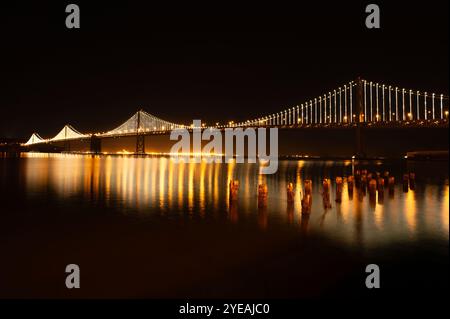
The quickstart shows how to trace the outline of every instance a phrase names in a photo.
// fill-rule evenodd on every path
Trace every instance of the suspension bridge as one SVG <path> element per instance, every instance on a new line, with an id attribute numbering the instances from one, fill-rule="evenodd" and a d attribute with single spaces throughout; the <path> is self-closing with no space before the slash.
<path id="1" fill-rule="evenodd" d="M 363 154 L 364 146 L 361 137 L 361 129 L 380 128 L 431 128 L 435 127 L 448 128 L 448 105 L 449 97 L 443 94 L 410 89 L 397 86 L 379 83 L 359 78 L 297 105 L 285 108 L 275 113 L 261 115 L 252 119 L 236 122 L 232 121 L 207 127 L 219 129 L 255 127 L 277 127 L 281 129 L 307 129 L 316 130 L 329 128 L 334 129 L 354 129 L 357 154 Z M 30 147 L 38 145 L 89 139 L 91 144 L 90 151 L 99 154 L 101 147 L 100 139 L 113 137 L 136 136 L 136 154 L 145 154 L 145 136 L 166 134 L 175 129 L 193 129 L 193 124 L 186 125 L 163 120 L 140 109 L 121 125 L 107 132 L 89 133 L 81 133 L 70 125 L 64 126 L 62 130 L 52 138 L 43 138 L 35 132 L 23 146 Z"/>

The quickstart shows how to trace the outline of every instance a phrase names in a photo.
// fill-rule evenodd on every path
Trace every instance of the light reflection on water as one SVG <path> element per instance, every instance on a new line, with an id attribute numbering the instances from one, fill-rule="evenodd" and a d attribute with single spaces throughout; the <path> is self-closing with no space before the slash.
<path id="1" fill-rule="evenodd" d="M 27 198 L 33 198 L 56 194 L 57 199 L 68 203 L 80 200 L 95 205 L 100 203 L 128 214 L 134 212 L 145 217 L 162 216 L 169 218 L 179 218 L 186 215 L 192 217 L 192 222 L 196 222 L 196 218 L 217 218 L 224 215 L 232 223 L 257 223 L 262 230 L 274 225 L 298 228 L 302 232 L 317 232 L 352 245 L 356 244 L 368 247 L 382 246 L 390 243 L 428 238 L 449 241 L 449 188 L 447 175 L 429 178 L 426 168 L 418 173 L 415 190 L 402 191 L 401 176 L 407 170 L 389 167 L 382 163 L 370 164 L 367 168 L 372 172 L 392 169 L 391 175 L 395 175 L 397 182 L 393 196 L 389 195 L 386 188 L 384 198 L 378 197 L 370 200 L 368 193 L 364 195 L 355 190 L 351 195 L 345 182 L 343 189 L 342 203 L 335 203 L 335 177 L 353 175 L 356 168 L 351 161 L 342 162 L 324 161 L 280 161 L 278 173 L 271 175 L 259 175 L 257 164 L 239 164 L 175 163 L 167 158 L 118 157 L 114 156 L 98 157 L 75 155 L 25 154 L 21 160 L 24 164 L 24 176 Z M 304 179 L 313 179 L 313 204 L 310 216 L 302 216 L 300 202 Z M 322 202 L 322 181 L 324 177 L 332 179 L 331 198 L 332 209 L 324 209 Z M 240 183 L 238 201 L 230 205 L 228 185 L 232 179 L 238 179 Z M 257 188 L 259 183 L 267 183 L 268 191 L 267 205 L 258 205 Z M 295 185 L 295 203 L 288 206 L 286 188 L 289 181 Z"/>

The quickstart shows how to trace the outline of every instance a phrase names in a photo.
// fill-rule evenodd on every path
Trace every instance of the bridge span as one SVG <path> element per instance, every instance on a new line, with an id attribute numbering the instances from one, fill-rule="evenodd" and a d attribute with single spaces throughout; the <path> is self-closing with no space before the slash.
<path id="1" fill-rule="evenodd" d="M 305 146 L 310 142 L 318 149 L 326 146 L 327 152 L 347 156 L 365 157 L 372 153 L 371 148 L 381 156 L 390 153 L 382 150 L 393 148 L 402 153 L 424 149 L 448 149 L 448 95 L 431 93 L 378 83 L 359 78 L 298 105 L 286 108 L 276 113 L 261 115 L 248 120 L 224 123 L 211 126 L 202 126 L 202 129 L 213 128 L 223 130 L 230 128 L 268 128 L 275 127 L 280 129 L 280 155 L 297 155 L 303 153 L 315 153 L 313 148 Z M 194 129 L 193 124 L 184 125 L 163 120 L 140 109 L 121 125 L 107 132 L 81 133 L 70 125 L 66 125 L 57 135 L 51 138 L 43 138 L 35 132 L 23 146 L 28 150 L 59 151 L 78 151 L 97 154 L 122 152 L 113 147 L 111 152 L 106 146 L 113 140 L 122 142 L 126 147 L 122 148 L 123 153 L 145 154 L 152 153 L 165 153 L 167 149 L 160 140 L 170 144 L 168 137 L 172 130 L 183 128 L 189 130 Z M 79 149 L 73 146 L 81 143 L 85 146 Z M 133 146 L 128 145 L 131 138 Z M 322 149 L 316 153 L 324 153 Z"/>

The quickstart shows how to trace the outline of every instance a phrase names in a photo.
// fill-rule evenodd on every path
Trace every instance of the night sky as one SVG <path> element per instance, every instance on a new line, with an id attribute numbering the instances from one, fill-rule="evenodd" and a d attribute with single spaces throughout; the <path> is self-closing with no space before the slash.
<path id="1" fill-rule="evenodd" d="M 210 6 L 181 7 L 174 3 L 166 7 L 140 5 L 124 1 L 121 5 L 112 1 L 94 5 L 85 1 L 74 1 L 81 9 L 81 29 L 66 29 L 65 24 L 67 3 L 29 5 L 22 1 L 15 5 L 0 5 L 1 86 L 0 91 L 0 137 L 27 138 L 34 130 L 46 138 L 54 135 L 68 122 L 83 133 L 109 130 L 120 124 L 140 108 L 163 119 L 187 124 L 198 117 L 209 124 L 251 118 L 295 105 L 328 91 L 360 75 L 367 79 L 409 88 L 448 94 L 449 78 L 449 55 L 448 32 L 449 14 L 448 1 L 430 1 L 422 2 L 400 1 L 378 2 L 381 10 L 381 30 L 366 29 L 364 7 L 371 2 L 329 1 L 307 6 L 300 1 L 295 7 L 277 5 L 250 7 L 224 2 L 210 2 Z"/>

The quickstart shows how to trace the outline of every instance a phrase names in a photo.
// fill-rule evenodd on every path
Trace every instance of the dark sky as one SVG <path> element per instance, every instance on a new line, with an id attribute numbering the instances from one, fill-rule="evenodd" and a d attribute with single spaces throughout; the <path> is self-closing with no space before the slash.
<path id="1" fill-rule="evenodd" d="M 21 1 L 13 6 L 0 5 L 1 86 L 0 91 L 0 137 L 27 137 L 35 130 L 45 137 L 52 137 L 68 122 L 82 132 L 103 131 L 115 127 L 140 108 L 169 121 L 189 123 L 196 117 L 210 123 L 251 118 L 298 104 L 336 87 L 361 75 L 368 79 L 415 89 L 448 94 L 449 66 L 448 22 L 449 14 L 448 1 L 400 1 L 378 2 L 381 10 L 381 30 L 370 30 L 365 27 L 365 6 L 372 2 L 329 1 L 315 1 L 313 6 L 299 1 L 296 7 L 278 5 L 244 7 L 240 4 L 211 1 L 210 6 L 180 7 L 173 2 L 167 7 L 141 5 L 130 1 L 98 3 L 75 1 L 81 8 L 81 29 L 65 29 L 65 6 L 70 3 L 29 5 Z"/>

